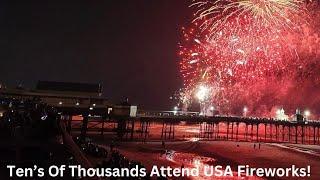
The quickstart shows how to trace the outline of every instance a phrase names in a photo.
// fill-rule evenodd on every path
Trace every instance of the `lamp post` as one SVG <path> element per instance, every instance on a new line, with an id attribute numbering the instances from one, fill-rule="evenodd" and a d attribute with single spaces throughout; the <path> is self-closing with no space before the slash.
<path id="1" fill-rule="evenodd" d="M 247 116 L 248 108 L 245 106 L 243 109 L 243 116 L 246 117 Z"/>
<path id="2" fill-rule="evenodd" d="M 308 120 L 309 116 L 310 118 L 311 112 L 309 110 L 305 110 L 304 113 L 306 120 Z"/>
<path id="3" fill-rule="evenodd" d="M 178 107 L 176 106 L 172 109 L 174 109 L 174 115 L 176 115 L 178 110 Z"/>

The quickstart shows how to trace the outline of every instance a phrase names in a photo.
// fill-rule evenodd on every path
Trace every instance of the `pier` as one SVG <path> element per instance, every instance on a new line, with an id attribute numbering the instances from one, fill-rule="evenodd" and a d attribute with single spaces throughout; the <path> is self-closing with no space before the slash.
<path id="1" fill-rule="evenodd" d="M 184 140 L 200 140 L 213 141 L 218 140 L 235 141 L 258 142 L 294 143 L 299 144 L 315 144 L 320 145 L 320 122 L 314 121 L 305 121 L 301 122 L 293 121 L 287 121 L 264 118 L 258 118 L 227 116 L 201 117 L 200 116 L 140 116 L 136 117 L 120 117 L 94 118 L 86 117 L 82 120 L 75 121 L 73 120 L 65 121 L 69 126 L 70 131 L 73 132 L 81 130 L 81 134 L 84 135 L 88 132 L 95 132 L 101 135 L 107 133 L 115 135 L 123 140 L 135 140 L 139 141 L 152 140 L 163 140 L 167 141 Z"/>

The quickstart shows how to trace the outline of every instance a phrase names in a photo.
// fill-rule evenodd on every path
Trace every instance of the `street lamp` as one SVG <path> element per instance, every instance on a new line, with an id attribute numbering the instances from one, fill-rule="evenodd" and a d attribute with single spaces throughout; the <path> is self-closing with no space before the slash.
<path id="1" fill-rule="evenodd" d="M 304 114 L 306 118 L 307 121 L 308 119 L 308 118 L 311 114 L 312 113 L 308 110 L 306 110 L 305 109 Z"/>
<path id="2" fill-rule="evenodd" d="M 243 114 L 245 118 L 247 115 L 248 109 L 246 106 L 243 108 Z"/>
<path id="3" fill-rule="evenodd" d="M 176 106 L 172 109 L 174 109 L 174 115 L 176 115 L 178 110 L 178 107 Z"/>

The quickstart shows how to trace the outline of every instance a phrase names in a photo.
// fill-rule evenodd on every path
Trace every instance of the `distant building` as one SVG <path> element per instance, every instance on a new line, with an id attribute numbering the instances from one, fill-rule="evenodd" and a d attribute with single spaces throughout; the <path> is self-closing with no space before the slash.
<path id="1" fill-rule="evenodd" d="M 102 95 L 102 85 L 100 84 L 79 83 L 63 82 L 40 81 L 39 81 L 36 86 L 36 91 L 41 92 L 51 92 L 67 94 L 69 93 L 83 95 L 99 97 Z"/>
<path id="2" fill-rule="evenodd" d="M 304 122 L 304 117 L 301 113 L 300 109 L 296 109 L 296 112 L 292 119 L 293 121 L 300 122 Z"/>
<path id="3" fill-rule="evenodd" d="M 283 108 L 282 108 L 276 111 L 276 117 L 275 118 L 279 120 L 289 121 L 287 120 L 289 120 L 289 116 L 285 114 L 285 112 Z"/>
<path id="4" fill-rule="evenodd" d="M 36 86 L 35 90 L 29 90 L 18 88 L 1 88 L 0 93 L 2 96 L 19 99 L 30 99 L 37 98 L 46 103 L 59 109 L 66 111 L 73 109 L 88 109 L 92 110 L 97 109 L 108 111 L 108 109 L 113 105 L 105 98 L 101 97 L 102 93 L 102 86 L 99 84 L 73 83 L 63 82 L 59 82 L 39 81 Z"/>
<path id="5" fill-rule="evenodd" d="M 89 115 L 99 115 L 104 116 L 108 114 L 127 116 L 135 117 L 137 113 L 137 106 L 131 106 L 127 100 L 119 105 L 115 105 L 110 103 L 108 99 L 102 97 L 102 85 L 100 84 L 79 83 L 39 81 L 36 86 L 35 90 L 29 90 L 21 88 L 0 88 L 0 95 L 6 97 L 24 100 L 25 99 L 32 99 L 36 98 L 49 105 L 57 108 L 61 112 L 65 114 L 76 115 L 81 115 L 84 113 L 89 113 Z M 0 113 L 1 116 L 1 110 Z"/>

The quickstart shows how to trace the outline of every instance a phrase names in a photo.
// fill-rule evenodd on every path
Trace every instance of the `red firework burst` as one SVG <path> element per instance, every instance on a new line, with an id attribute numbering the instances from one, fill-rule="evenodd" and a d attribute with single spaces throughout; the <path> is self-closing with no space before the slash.
<path id="1" fill-rule="evenodd" d="M 182 98 L 186 102 L 190 103 L 194 98 L 199 87 L 204 85 L 209 87 L 210 96 L 205 99 L 205 102 L 216 105 L 220 111 L 226 113 L 239 114 L 242 110 L 243 106 L 249 106 L 250 112 L 261 116 L 266 115 L 270 112 L 273 106 L 283 106 L 291 111 L 298 106 L 312 106 L 305 102 L 299 102 L 291 101 L 294 89 L 301 86 L 310 80 L 311 74 L 306 79 L 308 72 L 314 72 L 309 65 L 318 61 L 309 59 L 316 59 L 319 50 L 314 46 L 320 44 L 318 34 L 313 27 L 319 27 L 317 23 L 317 19 L 313 20 L 313 25 L 305 23 L 304 18 L 306 14 L 302 13 L 298 16 L 294 16 L 289 20 L 296 25 L 287 29 L 282 26 L 263 24 L 259 21 L 251 14 L 247 14 L 229 19 L 219 26 L 219 28 L 215 33 L 214 38 L 210 38 L 212 32 L 205 31 L 196 23 L 193 24 L 193 28 L 187 29 L 183 28 L 183 40 L 180 46 L 179 54 L 181 58 L 180 69 L 183 78 L 185 89 Z M 314 11 L 318 14 L 317 8 L 313 8 Z M 314 79 L 316 73 L 312 73 Z M 317 17 L 312 14 L 311 18 Z"/>

